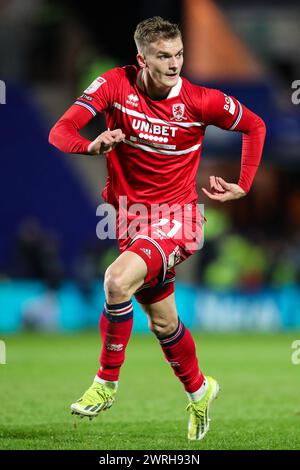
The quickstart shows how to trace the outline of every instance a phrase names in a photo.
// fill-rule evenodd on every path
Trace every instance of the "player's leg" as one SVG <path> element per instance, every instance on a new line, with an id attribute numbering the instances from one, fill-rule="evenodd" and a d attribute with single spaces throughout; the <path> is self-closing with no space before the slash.
<path id="1" fill-rule="evenodd" d="M 131 298 L 133 294 L 144 282 L 145 277 L 147 273 L 147 266 L 144 260 L 137 254 L 129 251 L 125 251 L 110 265 L 105 274 L 104 285 L 106 300 L 100 320 L 100 331 L 102 339 L 102 349 L 100 359 L 101 366 L 95 379 L 101 383 L 106 383 L 110 382 L 116 385 L 119 378 L 120 369 L 125 359 L 125 351 L 131 334 L 133 322 L 133 310 Z"/>
<path id="2" fill-rule="evenodd" d="M 194 341 L 190 332 L 183 324 L 179 318 L 176 307 L 174 293 L 172 293 L 162 300 L 149 304 L 143 304 L 142 307 L 148 317 L 150 328 L 157 338 L 167 360 L 170 364 L 175 374 L 183 384 L 190 401 L 188 408 L 190 412 L 188 431 L 188 438 L 192 440 L 198 439 L 202 439 L 205 435 L 209 428 L 209 420 L 208 416 L 209 406 L 218 393 L 219 387 L 215 379 L 209 377 L 205 377 L 199 368 L 196 353 L 196 349 Z"/>
<path id="3" fill-rule="evenodd" d="M 101 366 L 96 376 L 92 385 L 79 400 L 71 405 L 72 412 L 79 415 L 92 417 L 98 415 L 99 412 L 111 407 L 114 401 L 118 383 L 120 369 L 125 359 L 125 351 L 131 334 L 133 321 L 133 312 L 131 298 L 133 293 L 144 283 L 144 279 L 147 273 L 147 266 L 144 260 L 135 253 L 125 251 L 108 268 L 105 275 L 104 286 L 105 290 L 106 300 L 100 320 L 100 331 L 102 339 L 102 348 L 100 358 L 100 362 Z"/>
<path id="4" fill-rule="evenodd" d="M 150 304 L 144 304 L 142 307 L 148 317 L 149 327 L 158 340 L 165 356 L 167 360 L 170 364 L 175 374 L 182 383 L 185 389 L 191 396 L 194 392 L 196 398 L 201 398 L 202 390 L 198 393 L 205 381 L 205 379 L 199 368 L 196 353 L 196 349 L 194 341 L 188 329 L 184 326 L 179 317 L 176 306 L 174 292 L 172 294 L 160 301 Z"/>
<path id="5" fill-rule="evenodd" d="M 124 251 L 108 268 L 105 273 L 104 286 L 107 304 L 113 304 L 125 302 L 131 299 L 134 292 L 142 285 L 147 274 L 147 265 L 141 256 L 131 251 Z"/>

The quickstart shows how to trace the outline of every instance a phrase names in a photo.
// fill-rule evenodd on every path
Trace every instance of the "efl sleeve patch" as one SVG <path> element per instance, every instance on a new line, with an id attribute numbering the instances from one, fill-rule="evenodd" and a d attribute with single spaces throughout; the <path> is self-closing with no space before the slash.
<path id="1" fill-rule="evenodd" d="M 93 93 L 97 91 L 101 85 L 102 85 L 107 81 L 102 77 L 97 77 L 84 91 L 84 93 L 88 93 L 89 94 Z"/>

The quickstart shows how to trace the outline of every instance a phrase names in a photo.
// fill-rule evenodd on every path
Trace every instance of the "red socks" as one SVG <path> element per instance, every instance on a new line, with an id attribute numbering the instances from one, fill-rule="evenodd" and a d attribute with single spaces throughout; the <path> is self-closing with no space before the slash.
<path id="1" fill-rule="evenodd" d="M 120 369 L 125 359 L 125 350 L 131 334 L 133 323 L 133 309 L 131 300 L 122 303 L 110 305 L 106 303 L 100 320 L 100 330 L 102 338 L 102 349 L 100 359 L 101 366 L 97 375 L 100 379 L 108 381 L 118 381 L 119 377 Z M 189 393 L 193 393 L 199 390 L 204 381 L 204 377 L 198 366 L 195 343 L 190 333 L 179 319 L 178 326 L 174 333 L 163 338 L 158 338 L 166 359 L 170 364 L 175 374 L 183 384 L 185 389 Z"/>
<path id="2" fill-rule="evenodd" d="M 183 384 L 185 389 L 189 393 L 195 393 L 203 385 L 204 377 L 202 373 L 199 369 L 198 362 L 196 355 L 196 349 L 194 341 L 191 334 L 179 319 L 178 326 L 174 333 L 163 338 L 158 338 L 166 359 L 170 364 L 175 374 Z"/>
<path id="3" fill-rule="evenodd" d="M 130 338 L 133 324 L 133 309 L 131 300 L 118 304 L 112 304 L 112 305 L 105 303 L 104 309 L 100 319 L 100 331 L 102 339 L 102 349 L 100 359 L 101 366 L 97 375 L 101 379 L 109 381 L 118 381 L 121 366 L 125 359 L 125 350 Z"/>

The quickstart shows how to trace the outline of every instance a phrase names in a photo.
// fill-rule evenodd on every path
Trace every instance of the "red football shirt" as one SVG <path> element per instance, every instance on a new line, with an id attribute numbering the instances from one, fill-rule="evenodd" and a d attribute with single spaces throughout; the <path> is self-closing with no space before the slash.
<path id="1" fill-rule="evenodd" d="M 247 192 L 250 188 L 261 156 L 265 133 L 263 121 L 235 99 L 217 90 L 195 85 L 181 77 L 165 99 L 152 100 L 143 89 L 143 84 L 140 79 L 140 69 L 136 66 L 125 66 L 108 71 L 94 81 L 75 102 L 54 127 L 49 140 L 65 152 L 86 153 L 89 142 L 77 133 L 98 112 L 104 112 L 108 128 L 112 129 L 120 128 L 126 136 L 124 143 L 120 143 L 107 156 L 108 179 L 102 195 L 105 200 L 117 208 L 119 196 L 127 196 L 128 205 L 139 203 L 147 205 L 154 203 L 183 204 L 197 200 L 196 183 L 196 175 L 199 164 L 203 139 L 206 127 L 212 124 L 224 129 L 244 131 L 241 176 L 238 184 Z"/>

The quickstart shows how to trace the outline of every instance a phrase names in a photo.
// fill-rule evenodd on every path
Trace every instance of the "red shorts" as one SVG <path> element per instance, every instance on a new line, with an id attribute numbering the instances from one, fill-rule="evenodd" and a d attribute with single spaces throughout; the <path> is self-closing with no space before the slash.
<path id="1" fill-rule="evenodd" d="M 175 205 L 171 206 L 172 211 L 163 209 L 153 213 L 151 218 L 138 216 L 132 217 L 127 216 L 126 221 L 118 215 L 117 224 L 118 241 L 121 253 L 125 251 L 131 251 L 143 258 L 147 266 L 147 273 L 143 286 L 136 291 L 135 296 L 138 302 L 144 304 L 154 303 L 164 299 L 174 292 L 175 266 L 189 257 L 202 246 L 202 229 L 205 219 L 195 202 L 183 206 Z"/>

